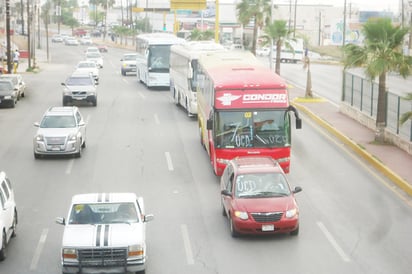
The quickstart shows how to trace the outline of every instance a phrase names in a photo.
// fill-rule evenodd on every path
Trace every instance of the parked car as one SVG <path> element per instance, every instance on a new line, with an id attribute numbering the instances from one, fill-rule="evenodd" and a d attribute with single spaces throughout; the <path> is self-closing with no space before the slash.
<path id="1" fill-rule="evenodd" d="M 18 90 L 10 79 L 0 79 L 0 105 L 7 106 L 14 108 L 17 103 L 18 99 Z"/>
<path id="2" fill-rule="evenodd" d="M 77 157 L 81 157 L 82 149 L 86 147 L 86 124 L 78 108 L 74 106 L 70 107 L 50 107 L 44 114 L 40 122 L 35 122 L 34 125 L 38 129 L 33 139 L 33 146 L 34 158 L 38 159 L 42 156 L 51 155 L 73 155 Z"/>
<path id="3" fill-rule="evenodd" d="M 95 106 L 97 106 L 97 91 L 95 79 L 93 77 L 89 72 L 75 71 L 72 75 L 67 78 L 65 82 L 61 83 L 62 86 L 64 86 L 62 103 L 64 107 L 69 104 L 73 104 L 73 102 L 78 102 L 82 101 L 91 103 Z"/>
<path id="4" fill-rule="evenodd" d="M 153 214 L 145 214 L 144 199 L 133 193 L 91 193 L 73 195 L 67 218 L 61 217 L 57 218 L 56 222 L 64 226 L 61 254 L 62 273 L 81 273 L 85 270 L 89 273 L 101 273 L 102 269 L 107 273 L 145 272 L 147 258 L 146 245 L 146 222 L 153 220 Z"/>
<path id="5" fill-rule="evenodd" d="M 92 45 L 93 43 L 92 39 L 90 37 L 86 36 L 85 36 L 81 38 L 80 39 L 80 44 L 83 45 Z"/>
<path id="6" fill-rule="evenodd" d="M 94 61 L 100 67 L 98 68 L 103 68 L 103 59 L 102 55 L 98 52 L 89 52 L 87 53 L 86 54 L 86 60 L 90 61 Z"/>
<path id="7" fill-rule="evenodd" d="M 6 253 L 7 246 L 12 238 L 16 236 L 16 229 L 18 221 L 18 216 L 16 204 L 14 195 L 14 191 L 12 187 L 11 182 L 4 171 L 0 171 L 0 231 L 1 235 L 0 240 L 0 262 L 6 259 L 7 251 Z"/>
<path id="8" fill-rule="evenodd" d="M 276 161 L 270 157 L 265 157 L 246 156 L 235 158 L 228 163 L 221 177 L 220 188 L 221 186 L 221 196 L 222 212 L 228 219 L 232 237 L 236 237 L 242 234 L 264 234 L 289 233 L 292 235 L 298 235 L 299 231 L 299 209 L 294 194 L 302 191 L 302 187 L 296 187 L 292 190 L 282 169 Z"/>
<path id="9" fill-rule="evenodd" d="M 25 93 L 26 85 L 21 74 L 3 74 L 1 75 L 0 76 L 0 80 L 3 79 L 7 79 L 11 80 L 14 86 L 14 88 L 18 90 L 18 101 L 21 97 L 25 97 Z"/>
<path id="10" fill-rule="evenodd" d="M 92 61 L 80 61 L 77 65 L 75 71 L 78 72 L 91 73 L 95 81 L 96 85 L 99 84 L 99 69 L 96 63 Z"/>
<path id="11" fill-rule="evenodd" d="M 57 34 L 55 35 L 53 35 L 51 39 L 52 42 L 55 43 L 62 43 L 63 41 L 63 37 L 61 35 Z"/>
<path id="12" fill-rule="evenodd" d="M 120 61 L 121 61 L 121 74 L 125 76 L 128 73 L 136 73 L 136 63 L 137 54 L 135 53 L 126 53 L 128 54 L 123 54 L 123 56 Z"/>
<path id="13" fill-rule="evenodd" d="M 91 46 L 87 47 L 87 48 L 85 52 L 86 56 L 88 53 L 98 53 L 100 52 L 98 48 L 99 47 L 94 46 Z"/>
<path id="14" fill-rule="evenodd" d="M 78 40 L 77 39 L 72 37 L 69 37 L 65 39 L 65 45 L 72 46 L 78 46 L 80 44 Z"/>
<path id="15" fill-rule="evenodd" d="M 269 56 L 270 52 L 270 48 L 268 47 L 264 47 L 256 49 L 256 55 L 261 56 Z"/>
<path id="16" fill-rule="evenodd" d="M 98 45 L 98 48 L 101 53 L 106 52 L 108 52 L 108 47 L 105 45 Z"/>

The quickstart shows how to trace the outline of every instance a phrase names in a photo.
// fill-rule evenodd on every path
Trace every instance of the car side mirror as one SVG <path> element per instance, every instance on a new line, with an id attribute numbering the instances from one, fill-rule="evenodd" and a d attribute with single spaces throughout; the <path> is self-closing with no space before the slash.
<path id="1" fill-rule="evenodd" d="M 303 190 L 300 186 L 296 186 L 293 191 L 294 195 L 295 194 L 302 191 Z"/>
<path id="2" fill-rule="evenodd" d="M 231 196 L 231 192 L 225 189 L 226 190 L 222 190 L 221 193 L 222 195 L 227 196 Z"/>
<path id="3" fill-rule="evenodd" d="M 57 224 L 65 225 L 66 223 L 65 222 L 65 218 L 63 217 L 57 217 L 55 221 L 56 221 Z"/>
<path id="4" fill-rule="evenodd" d="M 153 220 L 154 219 L 154 215 L 152 214 L 146 214 L 144 217 L 144 222 L 148 222 Z"/>
<path id="5" fill-rule="evenodd" d="M 40 125 L 39 122 L 34 122 L 34 126 L 37 127 L 41 126 Z"/>

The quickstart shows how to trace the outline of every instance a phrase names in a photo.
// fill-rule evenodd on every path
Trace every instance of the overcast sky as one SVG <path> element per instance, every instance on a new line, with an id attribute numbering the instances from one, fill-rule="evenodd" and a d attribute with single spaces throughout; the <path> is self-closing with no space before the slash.
<path id="1" fill-rule="evenodd" d="M 383 10 L 396 12 L 400 9 L 398 7 L 400 6 L 401 0 L 346 0 L 347 5 L 351 4 L 354 6 L 359 7 L 360 10 L 385 11 Z M 304 4 L 325 4 L 339 6 L 343 7 L 345 0 L 297 0 L 298 6 L 299 3 Z M 276 2 L 289 3 L 290 0 L 273 0 L 275 4 Z M 292 0 L 292 4 L 294 4 L 295 0 Z M 409 1 L 404 0 L 405 4 Z"/>

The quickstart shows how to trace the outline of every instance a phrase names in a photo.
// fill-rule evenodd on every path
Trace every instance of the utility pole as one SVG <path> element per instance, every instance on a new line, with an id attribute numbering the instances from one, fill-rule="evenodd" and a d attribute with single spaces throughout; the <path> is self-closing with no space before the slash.
<path id="1" fill-rule="evenodd" d="M 294 25 L 293 38 L 295 38 L 296 30 L 296 25 L 297 9 L 297 0 L 295 0 L 294 11 Z"/>
<path id="2" fill-rule="evenodd" d="M 20 7 L 21 5 L 20 9 L 21 23 L 21 30 L 23 37 L 24 35 L 24 7 L 23 0 L 20 0 Z"/>
<path id="3" fill-rule="evenodd" d="M 6 0 L 6 34 L 7 52 L 7 69 L 8 73 L 12 73 L 12 59 L 11 50 L 10 31 L 10 0 Z"/>
<path id="4" fill-rule="evenodd" d="M 27 24 L 27 32 L 28 50 L 28 68 L 30 71 L 32 67 L 31 64 L 31 59 L 32 55 L 31 46 L 31 32 L 30 30 L 31 26 L 31 22 L 30 5 L 30 0 L 27 0 L 26 7 L 27 5 L 27 19 L 28 17 Z"/>

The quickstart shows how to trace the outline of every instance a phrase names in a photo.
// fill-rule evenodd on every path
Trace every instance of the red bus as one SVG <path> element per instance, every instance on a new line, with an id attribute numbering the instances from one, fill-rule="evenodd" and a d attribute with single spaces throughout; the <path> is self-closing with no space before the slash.
<path id="1" fill-rule="evenodd" d="M 227 162 L 233 158 L 239 156 L 255 155 L 270 156 L 279 162 L 285 173 L 289 173 L 291 149 L 291 120 L 290 113 L 294 112 L 296 129 L 300 129 L 302 124 L 298 111 L 290 104 L 288 94 L 286 82 L 279 76 L 259 62 L 250 52 L 242 51 L 227 51 L 202 54 L 199 59 L 197 71 L 198 121 L 201 143 L 209 154 L 210 160 L 216 175 L 221 176 Z"/>

